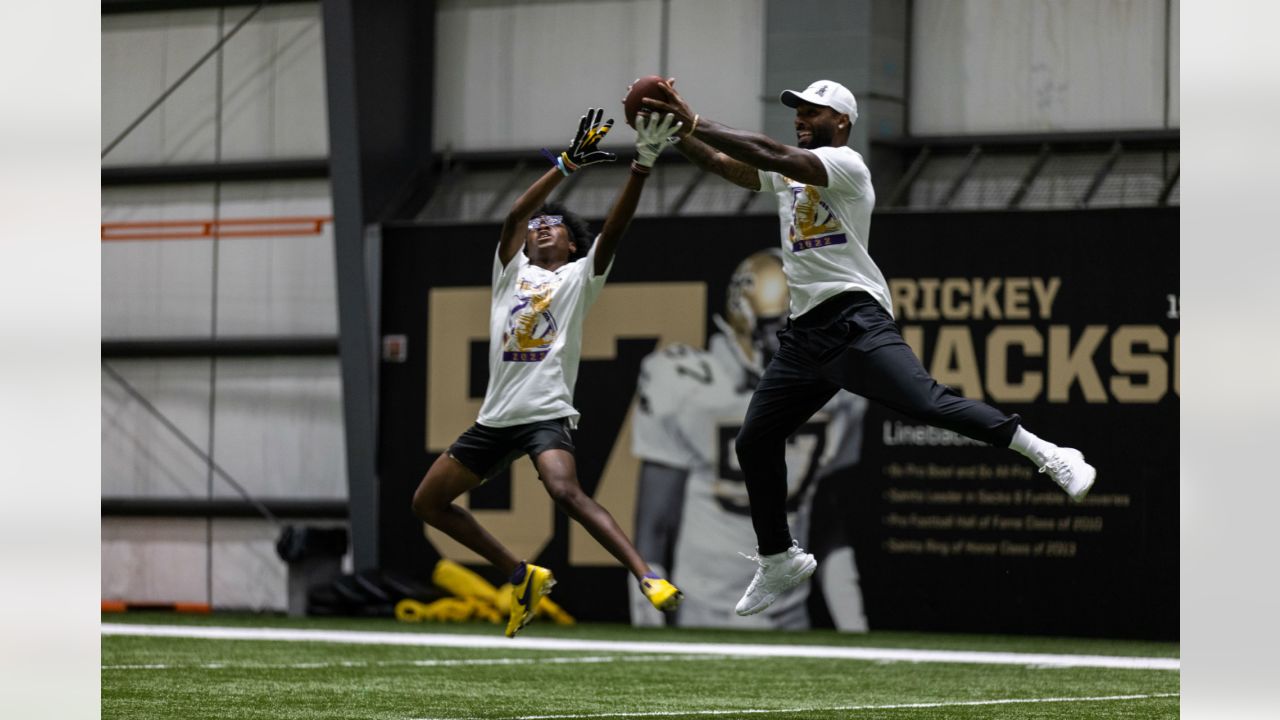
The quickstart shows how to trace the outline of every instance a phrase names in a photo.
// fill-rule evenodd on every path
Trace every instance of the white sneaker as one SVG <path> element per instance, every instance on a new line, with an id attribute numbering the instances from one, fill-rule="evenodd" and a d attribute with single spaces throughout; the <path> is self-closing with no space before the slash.
<path id="1" fill-rule="evenodd" d="M 782 594 L 795 587 L 810 577 L 816 569 L 817 565 L 815 558 L 801 549 L 793 539 L 792 547 L 783 552 L 765 556 L 743 556 L 758 562 L 758 567 L 745 593 L 736 605 L 735 612 L 741 616 L 749 616 L 760 612 L 771 606 Z"/>
<path id="2" fill-rule="evenodd" d="M 1084 498 L 1091 488 L 1096 477 L 1096 469 L 1085 461 L 1083 454 L 1074 448 L 1058 448 L 1046 461 L 1044 466 L 1039 469 L 1039 473 L 1045 473 L 1068 494 L 1073 501 L 1078 502 Z"/>

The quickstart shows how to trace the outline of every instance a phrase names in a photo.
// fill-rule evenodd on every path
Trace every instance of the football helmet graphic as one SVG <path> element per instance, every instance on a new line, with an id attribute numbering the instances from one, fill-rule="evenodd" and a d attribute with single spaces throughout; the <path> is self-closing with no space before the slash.
<path id="1" fill-rule="evenodd" d="M 776 247 L 754 253 L 743 260 L 735 269 L 730 279 L 725 308 L 728 323 L 745 357 L 761 371 L 778 348 L 777 332 L 785 324 L 789 311 L 789 293 L 782 263 L 782 251 Z"/>

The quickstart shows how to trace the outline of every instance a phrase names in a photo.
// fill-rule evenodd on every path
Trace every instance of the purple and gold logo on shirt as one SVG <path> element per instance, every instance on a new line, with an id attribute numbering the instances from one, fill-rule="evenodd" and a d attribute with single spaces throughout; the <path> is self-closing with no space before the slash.
<path id="1" fill-rule="evenodd" d="M 792 253 L 847 243 L 847 237 L 840 222 L 832 210 L 821 198 L 819 190 L 811 186 L 796 183 L 791 185 L 792 196 L 792 220 L 789 232 L 789 239 Z"/>
<path id="2" fill-rule="evenodd" d="M 502 360 L 509 362 L 540 362 L 547 356 L 558 336 L 559 324 L 550 309 L 552 299 L 561 282 L 559 277 L 542 282 L 537 282 L 522 278 L 516 284 L 514 301 L 508 313 L 506 328 L 503 337 Z"/>

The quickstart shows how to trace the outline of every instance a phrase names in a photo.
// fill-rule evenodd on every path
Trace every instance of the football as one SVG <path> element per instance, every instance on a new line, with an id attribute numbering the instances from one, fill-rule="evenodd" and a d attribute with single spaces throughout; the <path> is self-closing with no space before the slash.
<path id="1" fill-rule="evenodd" d="M 636 114 L 643 109 L 642 102 L 643 98 L 648 97 L 659 99 L 663 99 L 664 95 L 657 84 L 664 79 L 656 75 L 650 75 L 638 79 L 633 83 L 624 100 L 624 110 L 627 124 L 633 127 Z"/>

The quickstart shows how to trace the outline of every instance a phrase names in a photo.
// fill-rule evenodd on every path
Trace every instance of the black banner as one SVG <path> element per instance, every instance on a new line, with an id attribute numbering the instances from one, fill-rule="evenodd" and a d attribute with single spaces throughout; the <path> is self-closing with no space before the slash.
<path id="1" fill-rule="evenodd" d="M 981 632 L 1025 632 L 1176 639 L 1178 623 L 1178 212 L 1127 210 L 1053 213 L 971 213 L 942 216 L 903 215 L 883 218 L 873 233 L 873 251 L 893 288 L 898 324 L 936 379 L 1009 412 L 1021 413 L 1025 428 L 1054 443 L 1079 448 L 1099 471 L 1095 487 L 1083 503 L 1076 505 L 1016 453 L 977 446 L 872 405 L 857 479 L 841 487 L 873 627 Z"/>
<path id="2" fill-rule="evenodd" d="M 1024 418 L 1025 427 L 1048 441 L 1079 448 L 1100 473 L 1088 501 L 1075 506 L 1026 459 L 1008 450 L 977 446 L 872 405 L 864 414 L 861 460 L 824 478 L 815 503 L 814 528 L 843 528 L 853 549 L 865 612 L 871 628 L 1176 638 L 1178 622 L 1177 316 L 1178 210 L 1125 210 L 1003 213 L 877 214 L 872 223 L 872 254 L 890 280 L 903 334 L 938 380 Z M 473 422 L 487 382 L 488 283 L 499 229 L 493 225 L 384 228 L 379 450 L 382 566 L 426 577 L 441 552 L 500 579 L 433 532 L 427 537 L 408 508 L 412 492 L 435 456 Z M 588 317 L 575 403 L 583 417 L 575 438 L 581 483 L 631 532 L 638 470 L 630 439 L 637 377 L 644 357 L 675 342 L 702 349 L 714 333 L 734 267 L 755 250 L 778 246 L 775 217 L 640 219 L 631 224 L 604 292 Z M 470 494 L 469 507 L 518 554 L 553 568 L 560 580 L 555 599 L 580 620 L 627 621 L 627 574 L 582 531 L 554 510 L 530 468 L 517 466 Z M 814 593 L 814 624 L 830 623 Z"/>

